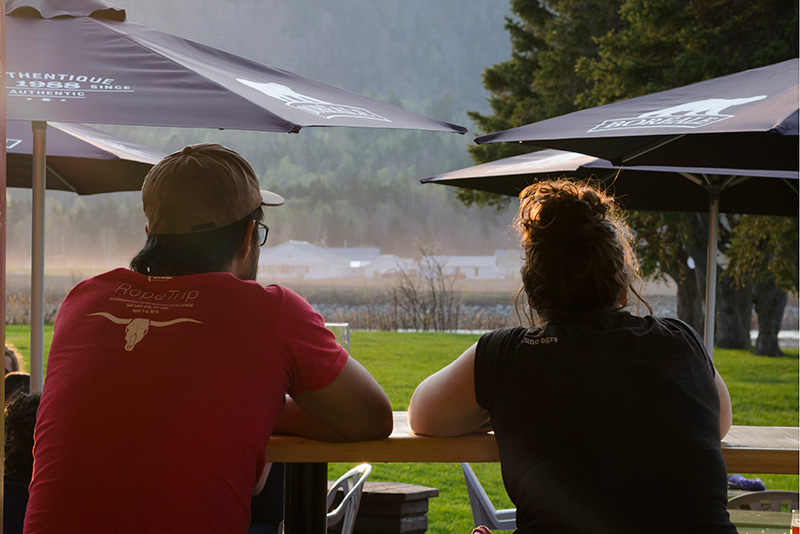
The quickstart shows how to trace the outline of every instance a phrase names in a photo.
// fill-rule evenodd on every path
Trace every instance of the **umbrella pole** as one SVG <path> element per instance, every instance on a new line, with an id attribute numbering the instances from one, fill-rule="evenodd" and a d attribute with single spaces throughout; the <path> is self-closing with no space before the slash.
<path id="1" fill-rule="evenodd" d="M 46 167 L 46 131 L 47 123 L 43 121 L 34 121 L 32 125 L 34 142 L 33 171 L 32 181 L 33 191 L 31 281 L 32 298 L 31 303 L 31 321 L 30 388 L 31 392 L 41 392 L 43 388 L 43 378 L 44 374 L 43 361 L 44 297 L 43 293 L 44 279 L 44 229 L 45 207 Z"/>
<path id="2" fill-rule="evenodd" d="M 704 330 L 704 343 L 709 356 L 713 359 L 715 323 L 716 285 L 717 281 L 717 260 L 718 248 L 717 244 L 718 236 L 720 184 L 718 177 L 712 177 L 709 192 L 709 209 L 708 250 L 706 272 L 705 317 Z"/>

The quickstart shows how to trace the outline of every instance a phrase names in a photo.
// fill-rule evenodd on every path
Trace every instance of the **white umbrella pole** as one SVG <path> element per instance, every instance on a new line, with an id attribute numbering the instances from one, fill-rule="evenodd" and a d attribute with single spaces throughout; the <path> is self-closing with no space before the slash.
<path id="1" fill-rule="evenodd" d="M 31 392 L 42 392 L 43 386 L 44 304 L 44 230 L 45 208 L 46 168 L 46 131 L 47 123 L 43 121 L 34 121 L 32 125 L 34 141 L 32 187 L 33 191 L 32 210 L 32 248 L 31 271 L 31 313 L 30 388 Z"/>
<path id="2" fill-rule="evenodd" d="M 709 225 L 708 234 L 706 278 L 705 312 L 704 339 L 706 350 L 713 361 L 715 322 L 716 289 L 717 279 L 717 260 L 718 248 L 717 244 L 718 234 L 720 185 L 718 180 L 713 177 L 709 191 Z"/>

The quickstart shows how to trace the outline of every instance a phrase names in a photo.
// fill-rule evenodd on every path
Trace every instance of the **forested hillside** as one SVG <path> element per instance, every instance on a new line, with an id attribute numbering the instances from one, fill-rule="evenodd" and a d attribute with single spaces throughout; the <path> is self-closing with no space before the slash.
<path id="1" fill-rule="evenodd" d="M 510 8 L 505 1 L 407 0 L 396 2 L 385 0 L 297 0 L 289 2 L 270 0 L 234 0 L 227 3 L 207 0 L 111 0 L 126 9 L 128 20 L 193 40 L 473 129 L 467 110 L 487 110 L 486 95 L 481 82 L 482 69 L 510 57 L 510 45 L 503 25 Z M 238 150 L 252 162 L 264 185 L 286 196 L 286 206 L 268 213 L 271 244 L 295 238 L 332 246 L 378 246 L 386 252 L 412 255 L 419 242 L 449 253 L 491 254 L 494 248 L 513 246 L 513 238 L 505 230 L 511 214 L 467 208 L 456 201 L 451 188 L 419 184 L 418 179 L 472 164 L 466 150 L 474 135 L 368 129 L 305 129 L 298 134 L 154 128 L 95 125 L 168 153 L 194 142 L 220 142 Z M 48 265 L 68 264 L 74 256 L 105 262 L 111 255 L 120 254 L 122 263 L 143 242 L 143 220 L 136 195 L 102 195 L 84 198 L 62 193 L 49 202 L 46 240 Z M 12 190 L 9 211 L 9 261 L 24 264 L 29 245 L 28 190 Z"/>

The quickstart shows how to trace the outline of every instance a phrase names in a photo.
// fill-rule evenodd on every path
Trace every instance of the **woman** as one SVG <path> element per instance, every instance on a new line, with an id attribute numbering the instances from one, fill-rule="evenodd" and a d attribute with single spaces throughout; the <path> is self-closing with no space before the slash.
<path id="1" fill-rule="evenodd" d="M 516 223 L 525 257 L 518 303 L 523 299 L 531 327 L 505 328 L 486 334 L 455 361 L 420 383 L 409 405 L 409 422 L 414 433 L 448 437 L 473 431 L 489 422 L 496 433 L 505 488 L 517 508 L 517 533 L 626 533 L 659 532 L 736 533 L 726 511 L 726 469 L 720 450 L 720 440 L 730 428 L 732 414 L 728 390 L 693 329 L 679 320 L 634 315 L 625 310 L 631 295 L 652 310 L 634 289 L 639 269 L 631 247 L 628 228 L 618 214 L 613 199 L 588 185 L 561 180 L 536 183 L 523 191 Z"/>

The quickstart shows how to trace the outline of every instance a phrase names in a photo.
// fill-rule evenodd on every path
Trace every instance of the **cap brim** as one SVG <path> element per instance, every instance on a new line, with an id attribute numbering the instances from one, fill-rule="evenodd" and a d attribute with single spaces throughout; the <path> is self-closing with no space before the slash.
<path id="1" fill-rule="evenodd" d="M 260 190 L 262 201 L 262 205 L 271 206 L 279 206 L 283 205 L 285 201 L 283 197 L 277 194 L 270 191 L 264 190 Z"/>

